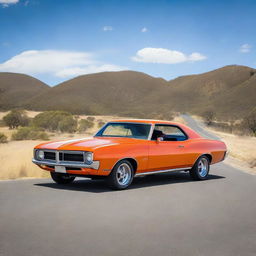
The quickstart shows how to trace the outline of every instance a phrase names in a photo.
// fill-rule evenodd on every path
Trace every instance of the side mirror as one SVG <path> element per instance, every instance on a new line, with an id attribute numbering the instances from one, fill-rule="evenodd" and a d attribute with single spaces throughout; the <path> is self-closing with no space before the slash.
<path id="1" fill-rule="evenodd" d="M 158 137 L 157 139 L 157 143 L 159 143 L 163 141 L 165 139 L 162 137 Z"/>

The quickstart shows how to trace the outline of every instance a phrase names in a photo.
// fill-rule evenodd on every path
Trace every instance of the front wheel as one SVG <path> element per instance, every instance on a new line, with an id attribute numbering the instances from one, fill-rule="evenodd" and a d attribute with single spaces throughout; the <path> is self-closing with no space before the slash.
<path id="1" fill-rule="evenodd" d="M 209 172 L 209 167 L 210 169 L 209 159 L 205 156 L 201 156 L 196 162 L 190 171 L 190 176 L 195 180 L 203 180 L 207 179 Z"/>
<path id="2" fill-rule="evenodd" d="M 116 164 L 111 173 L 107 178 L 107 182 L 110 187 L 114 189 L 120 190 L 125 189 L 131 184 L 134 176 L 134 169 L 130 162 L 126 160 L 123 160 Z"/>
<path id="3" fill-rule="evenodd" d="M 70 174 L 65 174 L 53 172 L 51 172 L 51 176 L 53 180 L 54 181 L 58 184 L 68 184 L 73 182 L 75 178 L 75 177 L 68 175 Z"/>

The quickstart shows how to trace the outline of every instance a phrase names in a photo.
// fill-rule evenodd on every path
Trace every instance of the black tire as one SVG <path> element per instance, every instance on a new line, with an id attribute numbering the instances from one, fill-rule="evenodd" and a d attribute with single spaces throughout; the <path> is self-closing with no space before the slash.
<path id="1" fill-rule="evenodd" d="M 106 180 L 109 187 L 116 190 L 122 190 L 127 188 L 132 183 L 134 175 L 134 169 L 131 163 L 127 160 L 121 160 L 121 161 L 117 163 L 110 174 L 107 178 Z M 123 183 L 122 180 L 122 176 L 121 178 L 120 173 L 124 167 L 125 169 L 125 174 L 123 177 Z"/>
<path id="2" fill-rule="evenodd" d="M 74 176 L 70 176 L 69 174 L 65 174 L 53 172 L 51 172 L 51 176 L 53 180 L 54 181 L 58 184 L 68 184 L 73 182 L 75 178 Z"/>
<path id="3" fill-rule="evenodd" d="M 204 180 L 208 178 L 209 171 L 210 169 L 210 165 L 209 158 L 206 156 L 201 156 L 196 162 L 192 168 L 190 170 L 190 175 L 192 179 L 197 180 Z"/>

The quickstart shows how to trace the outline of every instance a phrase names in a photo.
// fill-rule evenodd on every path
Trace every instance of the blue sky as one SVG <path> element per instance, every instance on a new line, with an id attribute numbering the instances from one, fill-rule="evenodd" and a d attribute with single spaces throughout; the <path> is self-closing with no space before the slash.
<path id="1" fill-rule="evenodd" d="M 218 1 L 194 0 L 116 1 L 46 0 L 0 0 L 0 71 L 17 72 L 31 75 L 49 84 L 54 85 L 78 75 L 103 71 L 124 70 L 131 70 L 140 71 L 156 77 L 162 77 L 169 80 L 179 76 L 204 72 L 227 65 L 234 64 L 256 67 L 256 36 L 255 32 L 256 22 L 255 16 L 256 10 L 256 1 L 252 0 L 226 0 Z"/>

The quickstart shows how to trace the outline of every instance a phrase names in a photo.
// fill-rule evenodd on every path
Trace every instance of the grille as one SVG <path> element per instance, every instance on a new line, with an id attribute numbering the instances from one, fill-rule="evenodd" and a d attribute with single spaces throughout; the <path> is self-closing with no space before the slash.
<path id="1" fill-rule="evenodd" d="M 44 159 L 47 160 L 56 160 L 56 156 L 55 152 L 52 152 L 44 151 Z"/>
<path id="2" fill-rule="evenodd" d="M 83 152 L 75 151 L 66 151 L 68 152 L 63 151 L 57 152 L 59 151 L 46 151 L 48 150 L 44 151 L 44 160 L 48 160 L 50 161 L 57 162 L 57 159 L 59 159 L 59 162 L 69 162 L 80 163 L 84 163 L 85 159 L 84 158 L 84 154 Z M 34 156 L 37 157 L 37 156 L 38 155 Z M 40 160 L 39 158 L 38 160 Z"/>
<path id="3" fill-rule="evenodd" d="M 66 153 L 60 152 L 59 155 L 59 160 L 61 161 L 76 162 L 84 162 L 84 157 L 82 153 L 78 154 L 80 153 Z"/>

